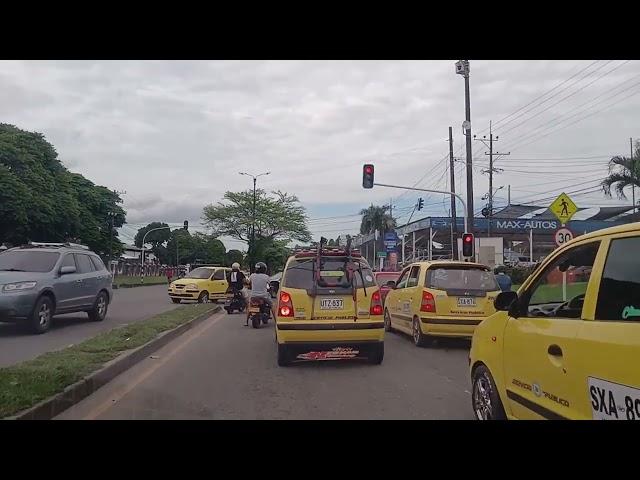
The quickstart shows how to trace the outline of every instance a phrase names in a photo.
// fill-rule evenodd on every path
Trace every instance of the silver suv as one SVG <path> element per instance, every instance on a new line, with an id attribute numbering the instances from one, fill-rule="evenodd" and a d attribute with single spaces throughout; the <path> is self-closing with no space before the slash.
<path id="1" fill-rule="evenodd" d="M 51 327 L 52 315 L 86 311 L 90 320 L 101 321 L 105 319 L 109 303 L 112 298 L 112 280 L 111 275 L 100 258 L 86 247 L 75 244 L 32 243 L 24 246 L 10 249 L 0 253 L 0 322 L 22 322 L 33 332 L 38 334 L 46 332 Z"/>

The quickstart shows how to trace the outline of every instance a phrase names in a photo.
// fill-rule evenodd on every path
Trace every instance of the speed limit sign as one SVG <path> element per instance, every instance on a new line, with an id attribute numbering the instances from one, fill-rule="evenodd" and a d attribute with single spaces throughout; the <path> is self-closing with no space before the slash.
<path id="1" fill-rule="evenodd" d="M 561 228 L 555 232 L 555 242 L 558 247 L 560 247 L 574 238 L 573 233 L 567 228 Z"/>

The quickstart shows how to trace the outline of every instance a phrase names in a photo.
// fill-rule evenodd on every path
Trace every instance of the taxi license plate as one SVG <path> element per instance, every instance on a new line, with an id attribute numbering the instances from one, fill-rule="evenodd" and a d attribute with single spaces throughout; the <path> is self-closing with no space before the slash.
<path id="1" fill-rule="evenodd" d="M 595 378 L 589 376 L 588 381 L 590 401 L 592 409 L 592 418 L 599 420 L 640 420 L 640 389 Z"/>
<path id="2" fill-rule="evenodd" d="M 249 309 L 249 313 L 258 313 L 260 312 L 260 308 L 258 307 L 250 307 Z"/>
<path id="3" fill-rule="evenodd" d="M 336 310 L 343 309 L 343 299 L 339 298 L 338 299 L 332 298 L 325 299 L 320 299 L 320 309 L 325 310 Z"/>
<path id="4" fill-rule="evenodd" d="M 475 307 L 476 305 L 476 299 L 473 297 L 459 297 L 457 301 L 458 308 L 459 307 Z"/>

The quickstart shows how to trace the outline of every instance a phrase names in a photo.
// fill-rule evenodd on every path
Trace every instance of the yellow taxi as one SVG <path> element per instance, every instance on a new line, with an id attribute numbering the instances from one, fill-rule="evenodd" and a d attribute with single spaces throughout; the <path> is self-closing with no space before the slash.
<path id="1" fill-rule="evenodd" d="M 210 301 L 224 300 L 226 297 L 226 292 L 228 288 L 228 273 L 231 269 L 224 267 L 198 267 L 190 272 L 184 277 L 171 283 L 168 288 L 168 294 L 173 303 L 179 303 L 183 300 L 196 300 L 200 303 L 207 303 Z"/>
<path id="2" fill-rule="evenodd" d="M 640 420 L 640 222 L 606 229 L 577 237 L 549 255 L 516 292 L 503 292 L 495 301 L 497 313 L 483 322 L 475 331 L 470 354 L 470 371 L 472 382 L 472 406 L 478 419 L 583 419 Z"/>
<path id="3" fill-rule="evenodd" d="M 288 259 L 282 277 L 277 297 L 276 336 L 278 355 L 278 365 L 285 366 L 297 361 L 331 360 L 365 358 L 374 364 L 382 363 L 384 355 L 384 334 L 383 307 L 380 292 L 369 265 L 359 252 L 343 248 L 323 248 L 298 251 Z"/>
<path id="4" fill-rule="evenodd" d="M 495 276 L 487 266 L 477 263 L 440 260 L 411 263 L 403 270 L 396 284 L 386 296 L 384 313 L 385 329 L 389 331 L 397 330 L 411 335 L 416 346 L 425 346 L 435 337 L 471 337 L 477 325 L 487 317 L 495 312 L 493 302 L 500 292 Z"/>

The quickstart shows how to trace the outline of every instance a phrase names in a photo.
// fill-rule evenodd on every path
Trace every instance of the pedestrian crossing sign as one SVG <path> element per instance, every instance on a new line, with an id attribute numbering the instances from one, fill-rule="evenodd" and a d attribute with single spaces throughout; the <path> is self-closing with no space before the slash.
<path id="1" fill-rule="evenodd" d="M 578 210 L 578 208 L 568 195 L 563 192 L 563 193 L 559 195 L 557 199 L 550 205 L 549 209 L 558 219 L 562 225 L 566 225 L 575 214 Z"/>

